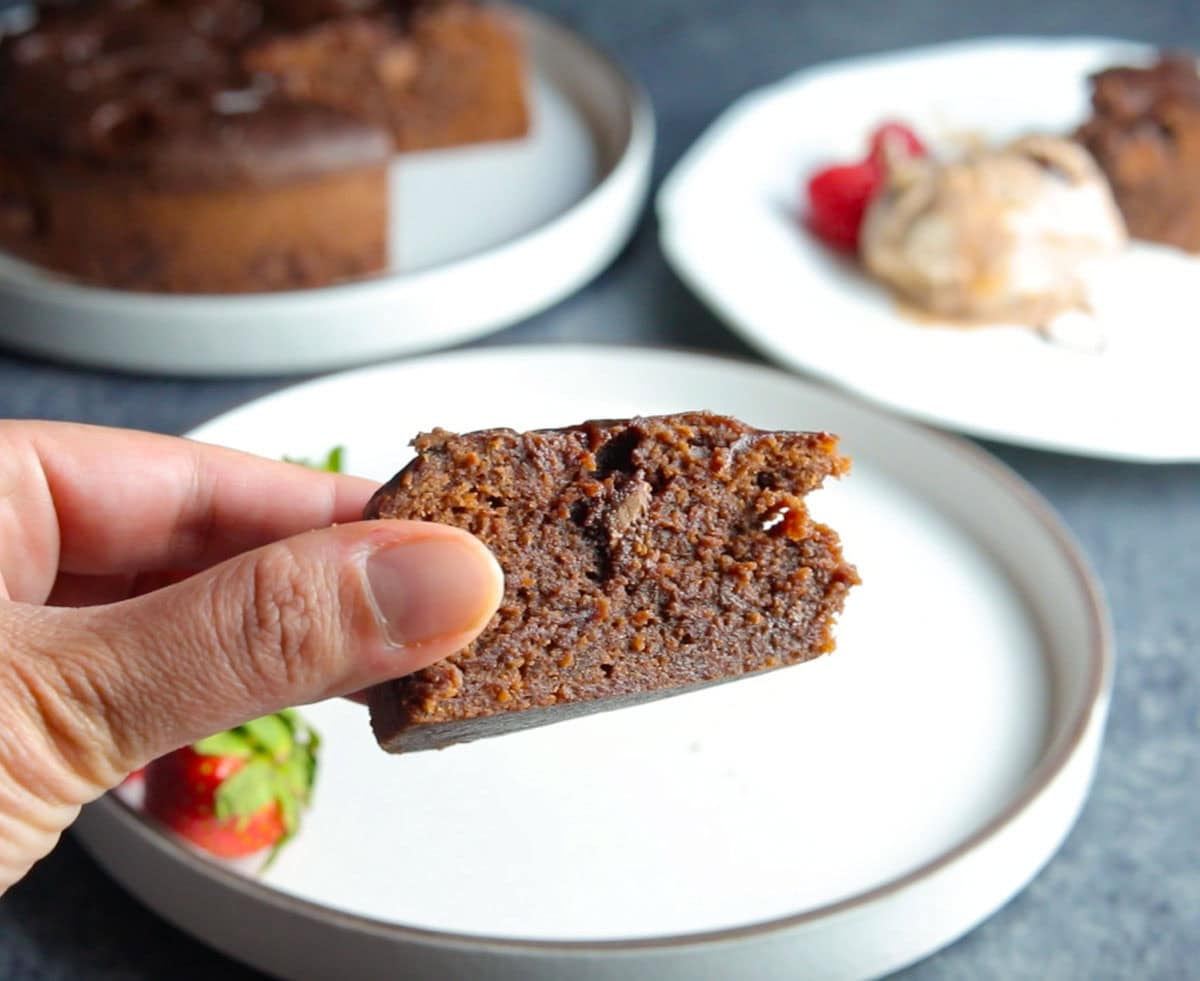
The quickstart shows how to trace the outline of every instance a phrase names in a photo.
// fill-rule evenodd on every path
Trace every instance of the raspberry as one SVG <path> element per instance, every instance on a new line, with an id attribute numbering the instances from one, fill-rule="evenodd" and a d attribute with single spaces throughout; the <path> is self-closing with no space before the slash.
<path id="1" fill-rule="evenodd" d="M 902 123 L 888 121 L 873 129 L 869 141 L 869 151 L 866 159 L 858 163 L 832 166 L 814 173 L 807 183 L 808 214 L 807 222 L 813 233 L 830 246 L 845 251 L 857 251 L 860 228 L 868 205 L 883 182 L 888 154 L 922 157 L 927 154 L 926 148 L 914 131 Z"/>
<path id="2" fill-rule="evenodd" d="M 860 226 L 867 207 L 883 178 L 882 168 L 871 158 L 860 163 L 832 166 L 819 171 L 810 178 L 807 185 L 807 195 L 809 203 L 808 225 L 814 233 L 829 246 L 848 251 L 857 251 Z"/>
<path id="3" fill-rule="evenodd" d="M 927 149 L 912 129 L 900 122 L 888 121 L 875 128 L 870 137 L 869 159 L 881 167 L 885 164 L 885 150 L 911 157 L 923 157 L 927 155 Z"/>

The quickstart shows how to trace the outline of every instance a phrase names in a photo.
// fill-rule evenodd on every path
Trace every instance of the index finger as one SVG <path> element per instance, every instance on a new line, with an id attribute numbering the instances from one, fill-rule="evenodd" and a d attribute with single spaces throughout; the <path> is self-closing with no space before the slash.
<path id="1" fill-rule="evenodd" d="M 130 431 L 61 423 L 0 423 L 0 504 L 9 504 L 0 513 L 0 571 L 11 571 L 15 563 L 50 551 L 62 572 L 94 575 L 207 566 L 241 552 L 300 532 L 357 519 L 377 484 L 360 478 L 317 471 L 187 439 Z"/>

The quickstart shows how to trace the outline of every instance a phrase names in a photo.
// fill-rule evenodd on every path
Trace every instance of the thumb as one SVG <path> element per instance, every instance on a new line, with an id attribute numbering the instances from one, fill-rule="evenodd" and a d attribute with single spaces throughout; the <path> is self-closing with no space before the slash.
<path id="1" fill-rule="evenodd" d="M 38 610 L 34 640 L 37 656 L 31 664 L 49 702 L 47 730 L 69 743 L 59 751 L 74 755 L 74 768 L 96 768 L 98 784 L 106 765 L 119 775 L 183 744 L 272 711 L 351 692 L 419 669 L 464 647 L 484 628 L 499 604 L 503 589 L 502 574 L 492 554 L 473 536 L 444 525 L 406 521 L 370 521 L 310 532 L 245 554 L 161 590 L 115 604 L 87 608 Z"/>

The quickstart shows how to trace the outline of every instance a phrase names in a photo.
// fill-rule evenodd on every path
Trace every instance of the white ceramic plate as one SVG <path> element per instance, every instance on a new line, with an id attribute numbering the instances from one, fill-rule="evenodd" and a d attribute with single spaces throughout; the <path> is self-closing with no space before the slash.
<path id="1" fill-rule="evenodd" d="M 657 198 L 662 243 L 669 260 L 687 283 L 749 343 L 786 366 L 812 373 L 918 418 L 981 436 L 1056 450 L 1141 461 L 1200 460 L 1200 389 L 1193 377 L 1200 350 L 1194 303 L 1200 260 L 1171 249 L 1138 243 L 1121 257 L 1093 270 L 1091 299 L 1097 316 L 1083 332 L 1104 337 L 1103 350 L 1049 343 L 1027 328 L 999 325 L 969 329 L 920 323 L 902 313 L 882 288 L 814 240 L 795 218 L 802 179 L 826 162 L 861 155 L 868 130 L 884 118 L 905 119 L 947 150 L 967 133 L 998 141 L 1031 131 L 1067 133 L 1087 115 L 1086 75 L 1101 67 L 1150 57 L 1145 48 L 1107 40 L 1004 39 L 962 43 L 815 67 L 740 100 L 723 115 L 678 164 Z"/>
<path id="2" fill-rule="evenodd" d="M 0 344 L 76 363 L 126 370 L 191 375 L 230 375 L 311 372 L 459 343 L 511 324 L 560 300 L 599 273 L 626 242 L 645 201 L 654 144 L 653 116 L 646 95 L 614 63 L 573 33 L 531 12 L 521 11 L 531 66 L 533 129 L 525 140 L 402 156 L 394 165 L 396 268 L 387 274 L 335 287 L 245 296 L 177 296 L 106 290 L 73 283 L 0 255 Z"/>
<path id="3" fill-rule="evenodd" d="M 813 513 L 838 529 L 863 578 L 840 619 L 838 652 L 818 661 L 694 694 L 436 752 L 389 758 L 375 748 L 363 709 L 337 701 L 304 710 L 326 737 L 326 754 L 313 809 L 300 836 L 260 881 L 189 852 L 112 796 L 88 808 L 76 829 L 95 856 L 149 906 L 215 946 L 280 976 L 389 978 L 401 963 L 410 977 L 575 978 L 734 978 L 752 970 L 754 978 L 860 978 L 900 967 L 953 940 L 1007 901 L 1055 851 L 1081 806 L 1099 749 L 1112 668 L 1107 616 L 1089 572 L 1059 522 L 1023 483 L 972 446 L 893 419 L 773 369 L 703 356 L 616 348 L 534 347 L 456 353 L 327 378 L 253 402 L 198 429 L 196 437 L 268 454 L 316 454 L 344 442 L 350 469 L 384 479 L 408 458 L 407 438 L 425 427 L 553 426 L 587 419 L 710 407 L 763 427 L 832 429 L 855 460 L 852 475 L 812 496 Z"/>

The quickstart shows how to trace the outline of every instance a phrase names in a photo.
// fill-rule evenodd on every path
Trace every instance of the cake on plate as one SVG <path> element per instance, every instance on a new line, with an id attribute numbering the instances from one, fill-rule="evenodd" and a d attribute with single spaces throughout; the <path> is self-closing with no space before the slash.
<path id="1" fill-rule="evenodd" d="M 1092 76 L 1092 116 L 1078 129 L 1077 138 L 1086 146 L 1106 174 L 1131 235 L 1137 238 L 1163 243 L 1191 251 L 1200 250 L 1200 80 L 1193 55 L 1166 55 L 1148 67 L 1117 66 Z"/>
<path id="2" fill-rule="evenodd" d="M 33 25 L 0 40 L 0 247 L 40 266 L 95 284 L 131 290 L 207 293 L 265 291 L 326 285 L 377 272 L 388 264 L 389 165 L 395 151 L 521 136 L 528 127 L 519 36 L 507 13 L 464 0 L 309 0 L 85 0 L 74 4 L 45 4 Z"/>

